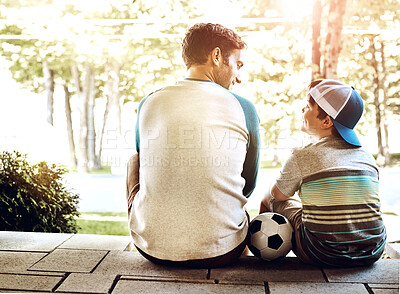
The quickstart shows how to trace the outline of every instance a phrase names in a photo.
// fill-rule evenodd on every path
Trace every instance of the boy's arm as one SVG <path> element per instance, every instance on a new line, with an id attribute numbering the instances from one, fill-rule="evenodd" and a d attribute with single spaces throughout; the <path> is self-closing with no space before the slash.
<path id="1" fill-rule="evenodd" d="M 259 213 L 262 213 L 272 211 L 270 205 L 272 199 L 274 199 L 277 201 L 284 201 L 290 199 L 290 197 L 282 193 L 276 185 L 277 184 L 273 184 L 269 191 L 268 191 L 264 197 L 261 202 L 260 207 Z"/>
<path id="2" fill-rule="evenodd" d="M 289 199 L 291 197 L 287 196 L 280 191 L 276 184 L 275 184 L 271 187 L 270 191 L 272 198 L 278 201 L 284 201 Z"/>

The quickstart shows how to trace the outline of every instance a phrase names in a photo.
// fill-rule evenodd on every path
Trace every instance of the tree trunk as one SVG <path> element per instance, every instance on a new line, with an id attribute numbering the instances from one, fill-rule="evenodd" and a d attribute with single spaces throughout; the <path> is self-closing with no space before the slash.
<path id="1" fill-rule="evenodd" d="M 105 132 L 106 124 L 108 117 L 111 101 L 110 95 L 106 94 L 106 98 L 107 100 L 104 114 L 103 118 L 103 122 L 100 136 L 99 145 L 99 150 L 98 152 L 99 160 L 101 160 L 103 147 L 103 141 Z"/>
<path id="2" fill-rule="evenodd" d="M 117 138 L 120 138 L 122 133 L 121 118 L 120 93 L 119 89 L 120 77 L 119 78 L 120 65 L 115 62 L 113 63 L 107 63 L 106 69 L 108 74 L 106 83 L 105 92 L 107 99 L 106 107 L 105 109 L 102 129 L 99 144 L 99 156 L 100 160 L 103 148 L 103 142 L 105 131 L 108 126 L 111 131 L 115 131 Z"/>
<path id="3" fill-rule="evenodd" d="M 118 136 L 122 135 L 121 115 L 120 94 L 119 88 L 120 80 L 119 72 L 120 70 L 120 65 L 115 62 L 111 64 L 111 68 L 108 75 L 108 80 L 111 82 L 107 85 L 109 86 L 108 92 L 110 93 L 112 99 L 111 100 L 111 107 L 110 111 L 113 122 L 115 124 Z"/>
<path id="4" fill-rule="evenodd" d="M 80 128 L 79 137 L 78 160 L 78 169 L 80 172 L 87 173 L 88 171 L 88 99 L 87 101 L 88 96 L 83 94 L 80 79 L 80 75 L 79 70 L 76 65 L 73 65 L 71 70 L 75 83 L 77 94 L 79 99 L 80 107 Z"/>
<path id="5" fill-rule="evenodd" d="M 54 79 L 54 70 L 50 69 L 49 65 L 46 59 L 43 62 L 43 71 L 45 82 L 45 87 L 47 95 L 47 122 L 51 125 L 53 125 L 54 99 L 54 90 L 55 86 Z"/>
<path id="6" fill-rule="evenodd" d="M 384 133 L 384 137 L 385 139 L 383 144 L 383 148 L 384 164 L 385 166 L 389 165 L 391 161 L 391 157 L 389 149 L 389 137 L 388 122 L 387 113 L 388 103 L 387 99 L 386 78 L 386 65 L 384 45 L 384 41 L 383 40 L 380 42 L 381 46 L 381 56 L 382 72 L 381 87 L 383 95 L 382 110 L 382 121 Z"/>
<path id="7" fill-rule="evenodd" d="M 313 10 L 312 23 L 312 67 L 312 80 L 316 79 L 321 78 L 321 51 L 320 47 L 321 43 L 321 19 L 322 9 L 321 0 L 314 0 Z"/>
<path id="8" fill-rule="evenodd" d="M 330 0 L 327 33 L 324 59 L 323 76 L 324 78 L 337 79 L 337 68 L 338 60 L 341 49 L 341 35 L 343 24 L 343 17 L 345 12 L 346 0 Z"/>
<path id="9" fill-rule="evenodd" d="M 66 84 L 62 87 L 64 87 L 65 99 L 65 109 L 67 126 L 68 140 L 69 144 L 70 156 L 70 160 L 73 166 L 77 168 L 77 159 L 75 150 L 75 146 L 73 132 L 71 109 L 70 102 L 70 98 L 71 94 L 69 90 L 67 85 Z"/>
<path id="10" fill-rule="evenodd" d="M 95 86 L 94 75 L 93 70 L 91 65 L 87 64 L 85 69 L 86 73 L 85 82 L 85 94 L 88 105 L 88 166 L 89 170 L 98 169 L 100 168 L 99 163 L 96 156 L 96 140 L 95 121 L 94 117 L 95 95 Z"/>
<path id="11" fill-rule="evenodd" d="M 370 36 L 370 51 L 372 55 L 371 60 L 371 64 L 374 70 L 373 76 L 374 88 L 374 95 L 375 117 L 375 121 L 377 133 L 378 147 L 377 164 L 381 166 L 384 165 L 383 145 L 382 142 L 381 113 L 379 97 L 380 86 L 379 73 L 378 63 L 376 57 L 375 36 Z"/>

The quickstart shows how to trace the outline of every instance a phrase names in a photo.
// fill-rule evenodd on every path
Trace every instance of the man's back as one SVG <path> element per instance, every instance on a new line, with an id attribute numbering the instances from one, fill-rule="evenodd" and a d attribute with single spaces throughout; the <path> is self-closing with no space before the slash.
<path id="1" fill-rule="evenodd" d="M 245 239 L 248 225 L 243 207 L 247 200 L 242 191 L 246 185 L 254 188 L 258 162 L 255 154 L 248 155 L 249 137 L 254 131 L 249 124 L 257 116 L 253 107 L 247 108 L 242 106 L 245 101 L 212 82 L 187 79 L 153 93 L 142 102 L 138 115 L 137 134 L 139 138 L 137 146 L 140 157 L 140 190 L 134 199 L 130 227 L 136 246 L 153 257 L 178 261 L 183 260 L 208 258 L 223 254 L 233 249 Z M 254 176 L 242 176 L 245 160 L 254 172 Z"/>

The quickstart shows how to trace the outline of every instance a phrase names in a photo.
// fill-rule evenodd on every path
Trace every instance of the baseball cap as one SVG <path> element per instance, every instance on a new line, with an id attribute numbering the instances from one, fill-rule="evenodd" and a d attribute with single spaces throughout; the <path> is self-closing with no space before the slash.
<path id="1" fill-rule="evenodd" d="M 361 97 L 353 87 L 335 80 L 323 80 L 318 85 L 311 89 L 309 93 L 316 102 L 331 118 L 335 127 L 343 139 L 349 143 L 356 146 L 362 146 L 354 130 L 355 127 L 362 115 L 363 111 L 363 102 Z"/>

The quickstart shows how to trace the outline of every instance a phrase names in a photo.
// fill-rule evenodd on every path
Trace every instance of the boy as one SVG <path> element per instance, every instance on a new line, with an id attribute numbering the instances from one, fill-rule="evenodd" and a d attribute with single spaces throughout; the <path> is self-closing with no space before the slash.
<path id="1" fill-rule="evenodd" d="M 287 217 L 294 228 L 296 245 L 293 250 L 300 260 L 307 263 L 325 266 L 359 266 L 371 264 L 379 259 L 383 252 L 386 240 L 386 232 L 381 216 L 378 192 L 378 171 L 373 158 L 361 145 L 353 129 L 358 122 L 363 112 L 363 101 L 354 88 L 334 80 L 317 80 L 310 83 L 307 104 L 303 109 L 303 122 L 301 130 L 312 136 L 317 141 L 300 149 L 295 149 L 285 163 L 279 176 L 261 203 L 260 213 L 271 211 L 279 213 Z M 298 190 L 301 201 L 292 197 Z"/>

